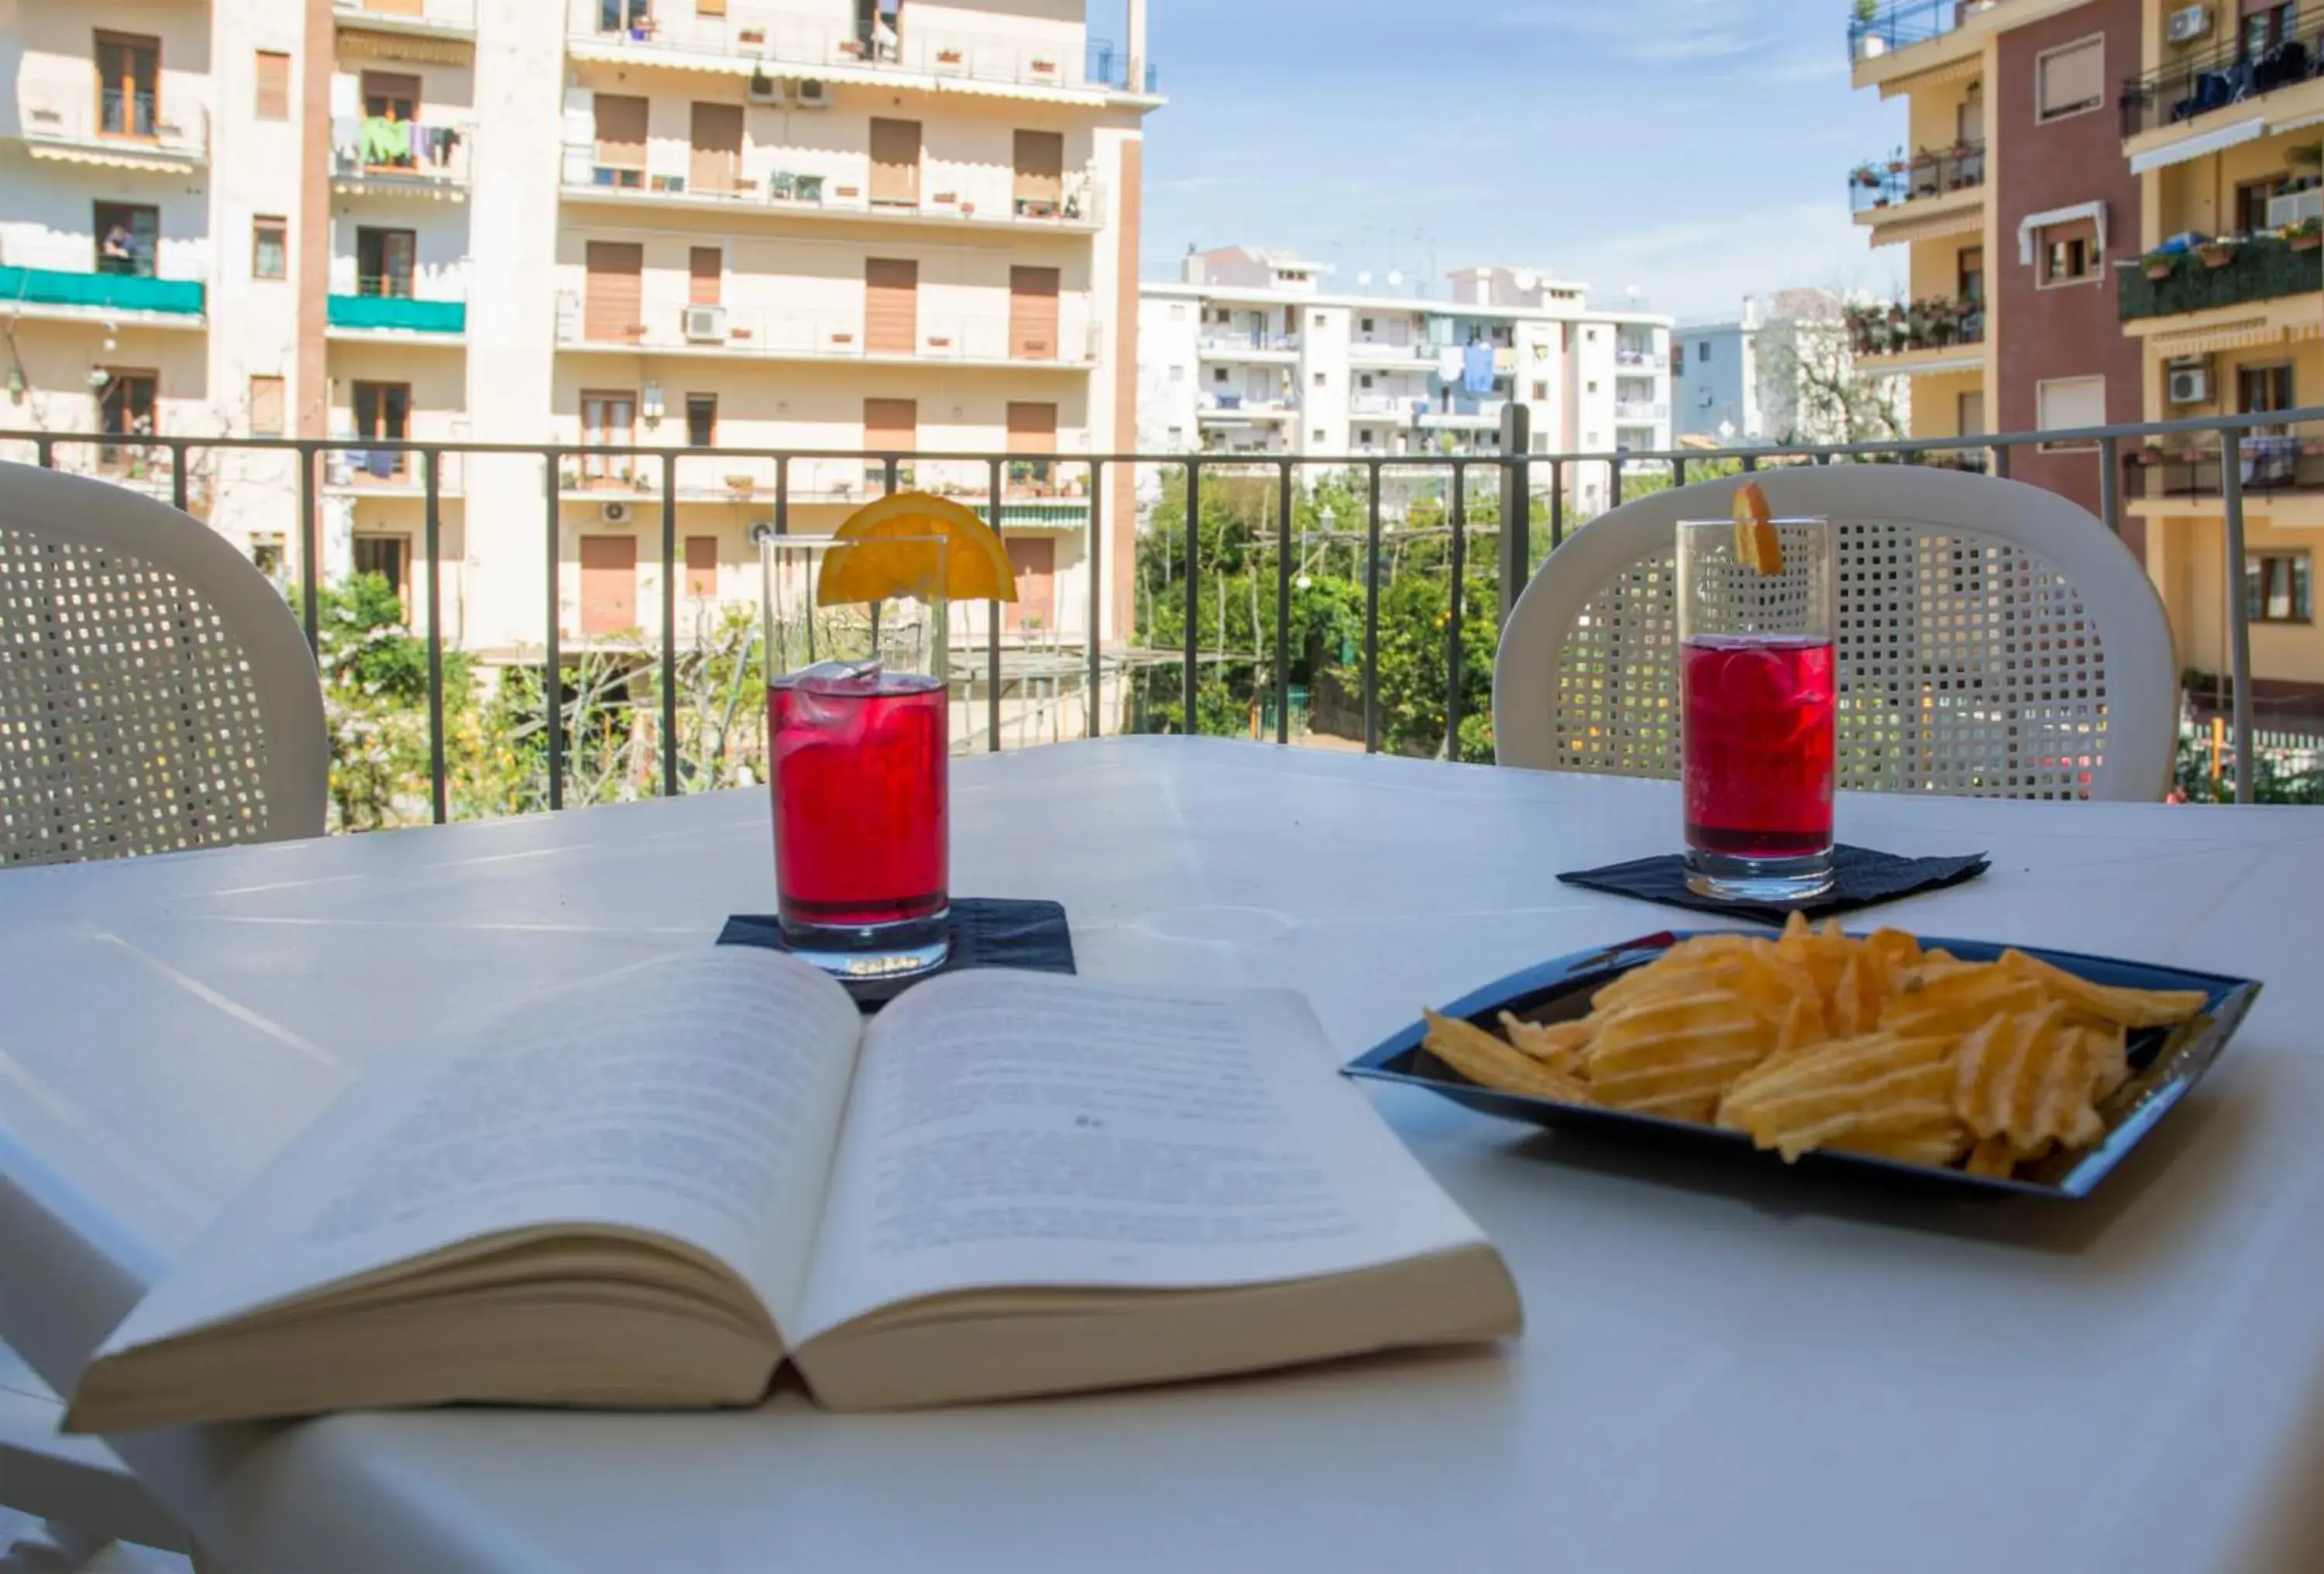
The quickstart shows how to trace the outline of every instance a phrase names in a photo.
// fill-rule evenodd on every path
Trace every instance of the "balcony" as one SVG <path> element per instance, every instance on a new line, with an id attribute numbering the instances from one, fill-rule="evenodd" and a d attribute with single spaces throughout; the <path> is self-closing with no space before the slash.
<path id="1" fill-rule="evenodd" d="M 419 299 L 365 291 L 353 295 L 334 293 L 327 298 L 327 320 L 329 336 L 334 338 L 392 339 L 410 337 L 453 342 L 466 339 L 466 302 L 460 299 Z"/>
<path id="2" fill-rule="evenodd" d="M 1650 425 L 1666 422 L 1670 418 L 1670 407 L 1666 402 L 1634 400 L 1617 400 L 1615 406 L 1615 418 L 1618 422 L 1627 425 Z"/>
<path id="3" fill-rule="evenodd" d="M 938 87 L 951 81 L 1082 93 L 1154 95 L 1159 76 L 1148 64 L 1137 88 L 1130 87 L 1128 58 L 1107 41 L 1085 38 L 1077 27 L 1070 38 L 1046 39 L 1024 34 L 969 32 L 918 24 L 907 13 L 900 32 L 884 26 L 875 31 L 802 18 L 796 11 L 734 4 L 724 14 L 680 14 L 677 6 L 631 25 L 618 25 L 621 8 L 600 0 L 574 0 L 568 16 L 568 47 L 578 57 L 624 60 L 687 55 L 761 61 L 769 77 L 814 77 L 879 86 Z M 795 81 L 784 91 L 797 103 L 800 89 Z"/>
<path id="4" fill-rule="evenodd" d="M 340 25 L 418 36 L 473 41 L 475 32 L 475 0 L 333 0 L 334 15 Z"/>
<path id="5" fill-rule="evenodd" d="M 2223 501 L 2221 462 L 2225 443 L 2218 433 L 2196 433 L 2157 437 L 2124 456 L 2130 480 L 2125 491 L 2135 502 L 2209 503 L 2190 511 L 2217 512 Z M 2324 423 L 2288 423 L 2279 428 L 2254 429 L 2237 438 L 2238 474 L 2246 499 L 2286 502 L 2301 498 L 2324 503 Z M 2292 522 L 2324 525 L 2324 512 Z M 2141 512 L 2172 512 L 2169 508 Z"/>
<path id="6" fill-rule="evenodd" d="M 1258 398 L 1239 393 L 1215 393 L 1204 395 L 1198 405 L 1198 419 L 1209 424 L 1223 426 L 1288 420 L 1298 413 L 1296 403 L 1287 397 Z"/>
<path id="7" fill-rule="evenodd" d="M 1425 340 L 1393 341 L 1382 339 L 1355 338 L 1349 345 L 1349 357 L 1351 363 L 1368 365 L 1433 364 L 1436 357 L 1437 348 Z"/>
<path id="8" fill-rule="evenodd" d="M 724 188 L 691 184 L 687 174 L 599 164 L 592 143 L 567 143 L 564 149 L 562 188 L 567 203 L 718 211 L 759 210 L 783 216 L 805 215 L 864 223 L 1093 234 L 1103 226 L 1105 189 L 1091 170 L 1069 171 L 1056 199 L 1015 197 L 1003 169 L 999 189 L 978 193 L 947 170 L 923 171 L 927 194 L 910 203 L 871 202 L 868 168 L 808 172 L 783 165 L 795 150 L 756 146 L 745 150 L 742 161 L 752 171 Z"/>
<path id="9" fill-rule="evenodd" d="M 1851 18 L 1848 32 L 1849 59 L 1853 61 L 1871 60 L 1941 38 L 1960 29 L 1973 18 L 1993 8 L 2000 0 L 1898 0 L 1868 16 Z"/>
<path id="10" fill-rule="evenodd" d="M 468 188 L 475 133 L 473 123 L 426 121 L 401 122 L 380 116 L 339 116 L 332 121 L 332 183 L 335 193 L 415 196 L 464 201 Z"/>
<path id="11" fill-rule="evenodd" d="M 198 328 L 204 327 L 205 285 L 199 281 L 164 279 L 124 272 L 86 272 L 20 266 L 0 266 L 0 315 L 103 321 L 134 319 L 141 326 Z"/>
<path id="12" fill-rule="evenodd" d="M 1484 399 L 1455 395 L 1446 407 L 1420 409 L 1416 417 L 1416 424 L 1425 428 L 1451 431 L 1498 431 L 1507 400 L 1502 399 Z"/>
<path id="13" fill-rule="evenodd" d="M 1297 334 L 1219 331 L 1203 334 L 1198 339 L 1198 355 L 1204 360 L 1227 362 L 1286 363 L 1296 360 L 1301 345 Z"/>
<path id="14" fill-rule="evenodd" d="M 2124 81 L 2119 103 L 2125 139 L 2202 124 L 2222 113 L 2324 78 L 2324 47 L 2319 47 L 2319 35 L 2324 35 L 2324 4 L 2310 3 L 2275 31 L 2282 41 L 2256 51 L 2250 47 L 2230 8 L 2217 25 L 2231 35 L 2225 41 Z"/>
<path id="15" fill-rule="evenodd" d="M 1360 418 L 1406 419 L 1415 416 L 1426 408 L 1428 401 L 1424 396 L 1371 393 L 1357 393 L 1349 397 L 1348 407 L 1351 415 Z"/>
<path id="16" fill-rule="evenodd" d="M 1939 200 L 1960 193 L 1981 189 L 1986 180 L 1986 144 L 1982 141 L 1960 143 L 1947 149 L 1924 150 L 1908 158 L 1899 155 L 1858 165 L 1849 175 L 1850 207 L 1858 223 L 1878 225 L 1896 216 L 1916 217 L 1937 209 L 1967 204 L 1943 204 Z"/>
<path id="17" fill-rule="evenodd" d="M 696 305 L 681 299 L 649 299 L 640 308 L 641 322 L 624 325 L 618 334 L 590 323 L 583 295 L 567 290 L 558 297 L 557 345 L 568 351 L 642 353 L 656 354 L 804 362 L 845 361 L 910 364 L 931 363 L 1000 368 L 1084 371 L 1099 359 L 1102 334 L 1079 312 L 1064 315 L 1054 355 L 1019 354 L 1007 315 L 946 317 L 921 316 L 915 326 L 915 346 L 908 352 L 868 350 L 862 310 L 758 309 Z"/>
<path id="18" fill-rule="evenodd" d="M 1667 371 L 1667 360 L 1657 356 L 1650 349 L 1627 345 L 1618 345 L 1614 353 L 1615 364 L 1619 369 L 1650 372 Z"/>
<path id="19" fill-rule="evenodd" d="M 326 495 L 355 497 L 424 497 L 425 492 L 420 456 L 406 448 L 364 448 L 365 437 L 343 431 L 334 438 L 353 446 L 325 451 L 322 490 Z M 440 497 L 454 498 L 465 496 L 465 454 L 452 452 L 440 455 L 438 465 L 438 492 Z M 442 441 L 463 441 L 470 436 L 466 421 L 459 419 L 439 437 Z M 440 440 L 432 433 L 427 440 Z"/>
<path id="20" fill-rule="evenodd" d="M 1845 307 L 1843 318 L 1853 354 L 1874 370 L 1889 375 L 1930 374 L 1978 369 L 1985 364 L 1985 311 L 1982 300 L 1936 297 L 1899 304 Z"/>
<path id="21" fill-rule="evenodd" d="M 2124 269 L 2118 293 L 2120 317 L 2125 322 L 2194 313 L 2324 290 L 2324 238 L 2312 217 L 2289 235 L 2265 235 L 2218 242 L 2176 254 L 2157 252 Z"/>
<path id="22" fill-rule="evenodd" d="M 202 105 L 150 93 L 98 92 L 85 82 L 76 93 L 48 84 L 27 84 L 19 108 L 22 137 L 27 152 L 34 158 L 164 173 L 180 173 L 204 166 L 208 161 L 208 113 Z"/>

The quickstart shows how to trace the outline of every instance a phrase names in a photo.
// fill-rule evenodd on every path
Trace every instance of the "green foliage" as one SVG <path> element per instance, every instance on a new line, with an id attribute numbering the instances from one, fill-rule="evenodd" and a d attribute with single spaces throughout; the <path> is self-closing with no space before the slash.
<path id="1" fill-rule="evenodd" d="M 402 609 L 392 585 L 377 574 L 362 574 L 319 591 L 318 598 L 318 656 L 331 752 L 329 806 L 334 828 L 351 831 L 422 822 L 428 816 L 427 645 L 405 629 Z M 467 658 L 449 652 L 444 664 L 447 732 L 455 707 L 465 704 L 473 686 Z"/>
<path id="2" fill-rule="evenodd" d="M 2236 766 L 2231 756 L 2224 761 L 2218 780 L 2212 779 L 2210 750 L 2208 741 L 2182 733 L 2178 747 L 2175 774 L 2178 794 L 2187 802 L 2204 804 L 2234 804 L 2236 800 Z M 2254 802 L 2262 804 L 2324 805 L 2324 778 L 2312 773 L 2303 777 L 2287 777 L 2265 750 L 2258 750 L 2254 764 Z"/>

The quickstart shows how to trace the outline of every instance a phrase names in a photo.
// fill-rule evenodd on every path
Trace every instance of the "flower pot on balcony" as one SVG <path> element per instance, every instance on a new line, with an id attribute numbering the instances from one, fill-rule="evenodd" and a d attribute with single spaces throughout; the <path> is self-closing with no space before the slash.
<path id="1" fill-rule="evenodd" d="M 962 64 L 964 60 L 963 51 L 957 49 L 940 49 L 936 55 L 937 64 L 956 66 Z"/>
<path id="2" fill-rule="evenodd" d="M 2324 226 L 2310 219 L 2299 226 L 2287 227 L 2282 233 L 2282 239 L 2289 249 L 2294 252 L 2310 252 L 2324 247 Z"/>
<path id="3" fill-rule="evenodd" d="M 763 46 L 765 40 L 764 29 L 743 29 L 739 31 L 737 35 L 739 42 L 745 45 Z"/>
<path id="4" fill-rule="evenodd" d="M 2195 247 L 2196 254 L 2206 268 L 2216 270 L 2227 267 L 2236 260 L 2238 248 L 2234 242 L 2218 241 Z"/>
<path id="5" fill-rule="evenodd" d="M 2142 271 L 2145 278 L 2151 281 L 2159 282 L 2168 281 L 2175 272 L 2176 257 L 2172 254 L 2151 254 L 2142 260 Z"/>

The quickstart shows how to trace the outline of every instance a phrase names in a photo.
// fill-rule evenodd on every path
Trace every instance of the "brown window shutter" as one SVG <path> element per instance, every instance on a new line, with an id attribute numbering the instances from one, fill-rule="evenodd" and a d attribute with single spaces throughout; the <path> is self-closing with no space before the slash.
<path id="1" fill-rule="evenodd" d="M 1021 213 L 1035 205 L 1043 205 L 1050 212 L 1061 201 L 1064 152 L 1062 133 L 1019 129 L 1014 133 L 1014 197 Z"/>
<path id="2" fill-rule="evenodd" d="M 712 598 L 717 594 L 718 540 L 715 536 L 687 536 L 684 544 L 685 594 L 691 598 Z"/>
<path id="3" fill-rule="evenodd" d="M 721 248 L 714 246 L 695 246 L 689 252 L 689 303 L 696 305 L 715 305 L 720 302 L 723 269 L 723 253 Z"/>
<path id="4" fill-rule="evenodd" d="M 284 379 L 278 375 L 252 375 L 248 381 L 248 431 L 254 436 L 281 436 L 284 428 Z"/>
<path id="5" fill-rule="evenodd" d="M 918 352 L 917 304 L 918 265 L 916 261 L 872 258 L 866 260 L 865 347 L 867 354 L 908 355 Z"/>
<path id="6" fill-rule="evenodd" d="M 727 13 L 726 0 L 695 0 L 694 11 L 697 16 L 725 16 Z"/>
<path id="7" fill-rule="evenodd" d="M 1058 356 L 1060 271 L 1056 268 L 1014 266 L 1010 272 L 1010 295 L 1009 353 L 1010 360 L 1057 360 Z"/>
<path id="8" fill-rule="evenodd" d="M 585 257 L 586 284 L 584 312 L 584 337 L 592 342 L 636 342 L 643 337 L 641 292 L 642 244 L 592 241 L 586 244 Z"/>
<path id="9" fill-rule="evenodd" d="M 415 119 L 422 91 L 421 78 L 417 74 L 369 70 L 364 70 L 360 78 L 360 89 L 366 115 L 384 115 L 392 110 L 395 117 L 406 120 Z"/>
<path id="10" fill-rule="evenodd" d="M 1051 456 L 1056 452 L 1057 406 L 1052 402 L 1012 402 L 1007 406 L 1008 437 L 1008 453 L 1013 456 Z"/>
<path id="11" fill-rule="evenodd" d="M 918 446 L 917 400 L 908 399 L 868 398 L 863 400 L 864 449 L 872 452 L 910 452 Z"/>
<path id="12" fill-rule="evenodd" d="M 1015 631 L 1029 621 L 1040 629 L 1053 628 L 1056 543 L 1048 537 L 1010 537 L 1005 542 L 1019 597 L 1015 602 L 1003 603 L 1003 631 Z"/>
<path id="13" fill-rule="evenodd" d="M 688 180 L 689 189 L 715 194 L 733 191 L 740 178 L 743 126 L 743 108 L 738 105 L 696 102 L 691 108 L 691 154 Z"/>
<path id="14" fill-rule="evenodd" d="M 644 97 L 598 93 L 594 97 L 596 147 L 595 159 L 598 164 L 618 168 L 644 169 L 648 134 L 648 100 Z"/>
<path id="15" fill-rule="evenodd" d="M 255 96 L 254 115 L 259 120 L 285 121 L 290 118 L 290 56 L 285 52 L 261 51 L 255 53 Z"/>
<path id="16" fill-rule="evenodd" d="M 871 122 L 871 199 L 874 204 L 918 205 L 922 129 L 919 122 L 873 118 Z"/>
<path id="17" fill-rule="evenodd" d="M 637 540 L 632 537 L 583 536 L 580 542 L 581 596 L 581 632 L 586 636 L 613 635 L 633 628 L 637 625 L 636 601 Z"/>

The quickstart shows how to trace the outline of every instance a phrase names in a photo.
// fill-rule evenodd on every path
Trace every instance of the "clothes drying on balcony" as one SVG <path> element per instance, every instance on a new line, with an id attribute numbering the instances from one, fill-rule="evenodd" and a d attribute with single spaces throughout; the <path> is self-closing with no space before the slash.
<path id="1" fill-rule="evenodd" d="M 408 162 L 411 155 L 410 124 L 381 116 L 367 116 L 363 123 L 361 139 L 362 161 L 368 165 L 390 165 Z"/>
<path id="2" fill-rule="evenodd" d="M 414 161 L 442 169 L 449 164 L 462 134 L 454 128 L 414 124 L 410 126 L 410 152 Z"/>
<path id="3" fill-rule="evenodd" d="M 1492 345 L 1481 343 L 1471 343 L 1462 353 L 1463 364 L 1461 382 L 1463 392 L 1474 395 L 1485 395 L 1493 391 L 1495 377 L 1495 351 Z"/>

